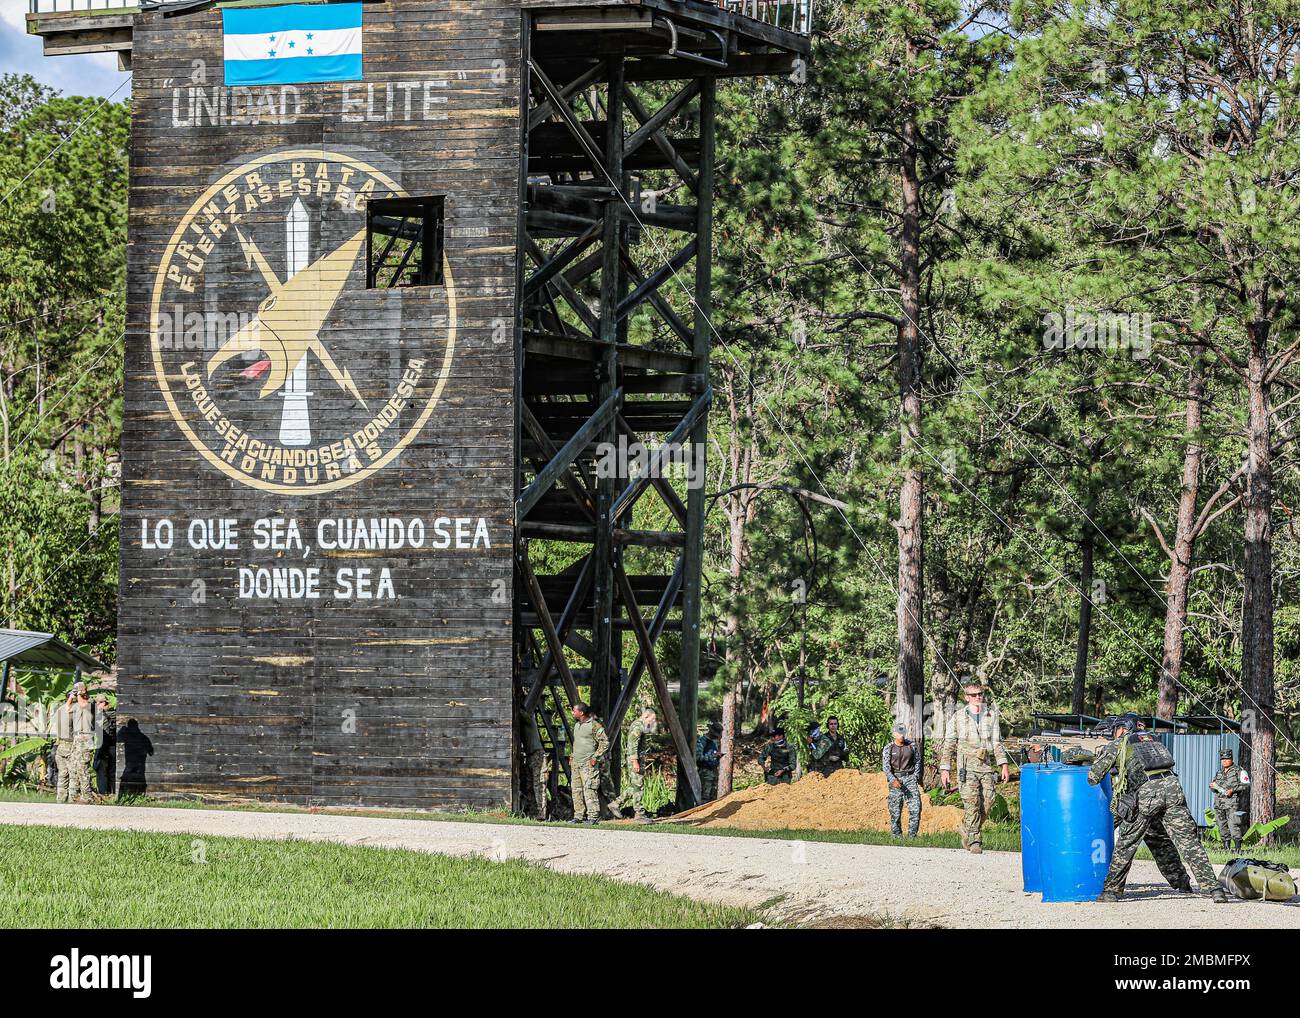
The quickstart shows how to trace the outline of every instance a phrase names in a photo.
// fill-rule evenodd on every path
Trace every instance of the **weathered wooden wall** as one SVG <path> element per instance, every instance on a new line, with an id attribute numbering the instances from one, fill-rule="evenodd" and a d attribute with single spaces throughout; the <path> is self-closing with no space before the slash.
<path id="1" fill-rule="evenodd" d="M 496 806 L 510 803 L 512 778 L 511 610 L 515 251 L 518 209 L 520 17 L 517 0 L 389 0 L 364 6 L 364 81 L 232 89 L 223 85 L 221 12 L 141 13 L 135 23 L 120 632 L 121 715 L 135 717 L 156 748 L 147 772 L 151 791 L 240 795 L 302 802 Z M 278 313 L 268 308 L 258 346 L 207 369 L 221 342 L 217 315 L 254 315 L 272 288 L 239 239 L 248 237 L 281 282 L 291 259 L 285 221 L 299 196 L 307 209 L 310 261 L 341 248 L 366 222 L 356 191 L 371 178 L 380 197 L 390 181 L 407 194 L 445 194 L 447 287 L 365 291 L 364 250 L 337 280 L 336 257 L 307 288 L 285 288 Z M 364 448 L 334 476 L 318 462 L 315 485 L 260 462 L 249 477 L 216 429 L 226 419 L 274 456 L 285 401 L 278 391 L 261 395 L 270 372 L 258 368 L 280 333 L 306 327 L 311 294 L 343 283 L 319 336 L 334 361 L 354 379 L 367 411 L 309 355 L 312 448 L 324 457 L 377 414 L 411 369 L 420 373 L 398 418 L 377 440 L 382 466 Z M 329 552 L 317 543 L 319 520 L 422 520 L 427 539 L 421 548 Z M 318 598 L 241 596 L 240 569 L 320 568 Z M 344 598 L 335 587 L 337 569 L 391 570 L 392 598 Z M 297 521 L 302 547 L 256 549 L 255 520 Z M 236 520 L 237 549 L 194 548 L 189 529 L 212 520 Z M 468 547 L 433 548 L 437 518 L 463 519 Z M 258 159 L 263 163 L 234 176 L 210 214 L 193 206 L 219 180 Z M 150 546 L 162 519 L 172 522 L 171 548 Z M 196 402 L 186 380 L 201 385 L 211 401 Z M 184 312 L 169 341 L 165 322 Z M 197 320 L 214 331 L 198 340 Z"/>

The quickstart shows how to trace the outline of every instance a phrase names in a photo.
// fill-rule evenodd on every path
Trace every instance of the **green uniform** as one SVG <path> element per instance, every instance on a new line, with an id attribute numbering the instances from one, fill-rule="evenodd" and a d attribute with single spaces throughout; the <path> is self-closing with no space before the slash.
<path id="1" fill-rule="evenodd" d="M 813 769 L 824 776 L 828 776 L 846 765 L 848 758 L 848 746 L 842 735 L 831 736 L 828 732 L 822 732 L 813 742 L 810 748 L 810 753 Z"/>
<path id="2" fill-rule="evenodd" d="M 796 762 L 794 747 L 787 741 L 767 743 L 761 752 L 759 761 L 764 770 L 766 784 L 791 783 L 793 779 L 793 772 Z"/>
<path id="3" fill-rule="evenodd" d="M 53 712 L 51 732 L 56 738 L 56 757 L 58 766 L 57 801 L 63 803 L 73 800 L 85 803 L 91 802 L 90 766 L 95 752 L 93 707 L 76 703 L 70 706 L 65 703 Z"/>
<path id="4" fill-rule="evenodd" d="M 1150 833 L 1166 837 L 1197 881 L 1201 893 L 1209 894 L 1219 886 L 1207 856 L 1197 837 L 1197 831 L 1172 765 L 1172 758 L 1151 735 L 1139 732 L 1103 745 L 1098 751 L 1089 772 L 1089 783 L 1099 784 L 1108 772 L 1115 772 L 1113 800 L 1117 821 L 1114 850 L 1103 891 L 1122 895 L 1136 851 Z M 1125 812 L 1125 800 L 1137 799 L 1130 814 Z"/>
<path id="5" fill-rule="evenodd" d="M 645 746 L 649 733 L 642 718 L 638 716 L 629 726 L 625 738 L 625 769 L 629 785 L 634 814 L 638 816 L 644 815 L 643 800 L 644 776 L 645 767 L 644 756 Z"/>
<path id="6" fill-rule="evenodd" d="M 955 754 L 961 795 L 965 809 L 961 830 L 962 844 L 969 848 L 981 846 L 983 820 L 994 801 L 996 769 L 1009 763 L 1002 742 L 997 714 L 989 710 L 976 713 L 964 707 L 948 719 L 945 729 L 944 747 L 941 769 L 951 772 Z"/>
<path id="7" fill-rule="evenodd" d="M 1210 786 L 1214 793 L 1213 806 L 1222 846 L 1229 847 L 1235 842 L 1238 849 L 1242 834 L 1241 811 L 1245 810 L 1245 798 L 1243 794 L 1249 787 L 1241 767 L 1233 763 L 1217 772 Z"/>
<path id="8" fill-rule="evenodd" d="M 592 717 L 574 724 L 571 754 L 571 787 L 575 820 L 598 820 L 600 809 L 599 795 L 601 775 L 601 758 L 609 750 L 609 740 L 601 722 Z"/>
<path id="9" fill-rule="evenodd" d="M 549 768 L 549 762 L 542 743 L 535 713 L 527 712 L 521 716 L 521 742 L 525 757 L 525 772 L 526 786 L 531 795 L 531 801 L 528 805 L 530 815 L 537 819 L 546 820 L 547 808 L 546 788 Z"/>
<path id="10" fill-rule="evenodd" d="M 701 734 L 697 739 L 695 750 L 695 760 L 701 784 L 701 802 L 707 802 L 717 799 L 719 759 L 720 749 L 716 742 L 707 734 Z"/>

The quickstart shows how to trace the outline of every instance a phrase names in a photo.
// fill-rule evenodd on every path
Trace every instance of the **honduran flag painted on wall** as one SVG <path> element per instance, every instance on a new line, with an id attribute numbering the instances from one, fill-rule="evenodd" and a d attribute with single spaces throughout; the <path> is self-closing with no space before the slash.
<path id="1" fill-rule="evenodd" d="M 224 73 L 226 85 L 255 85 L 360 80 L 362 76 L 362 2 L 342 2 L 227 9 L 223 10 Z"/>

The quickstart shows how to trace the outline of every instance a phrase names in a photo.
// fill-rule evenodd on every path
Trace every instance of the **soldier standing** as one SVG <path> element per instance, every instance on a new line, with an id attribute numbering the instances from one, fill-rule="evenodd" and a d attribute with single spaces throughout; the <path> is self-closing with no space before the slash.
<path id="1" fill-rule="evenodd" d="M 708 802 L 717 798 L 719 761 L 721 755 L 718 741 L 722 733 L 721 725 L 717 720 L 709 722 L 706 733 L 698 736 L 695 748 L 695 760 L 701 784 L 701 802 Z"/>
<path id="2" fill-rule="evenodd" d="M 547 802 L 546 793 L 549 762 L 543 746 L 535 712 L 524 710 L 520 715 L 522 749 L 525 756 L 525 772 L 532 799 L 531 806 L 531 815 L 536 819 L 545 820 L 547 813 Z"/>
<path id="3" fill-rule="evenodd" d="M 109 795 L 115 793 L 116 777 L 116 712 L 105 696 L 100 696 L 96 705 L 99 715 L 101 742 L 94 754 L 93 766 L 96 776 L 96 789 L 100 794 Z"/>
<path id="4" fill-rule="evenodd" d="M 84 803 L 91 803 L 90 768 L 95 749 L 95 731 L 93 711 L 84 682 L 76 682 L 65 703 L 54 712 L 51 729 L 57 740 L 56 756 L 58 764 L 57 802 L 66 803 L 72 799 Z"/>
<path id="5" fill-rule="evenodd" d="M 593 825 L 599 823 L 600 805 L 599 796 L 601 776 L 601 759 L 609 747 L 609 741 L 603 726 L 586 703 L 580 701 L 572 705 L 572 713 L 575 720 L 571 748 L 571 787 L 575 822 Z"/>
<path id="6" fill-rule="evenodd" d="M 1098 750 L 1088 775 L 1089 783 L 1099 784 L 1108 772 L 1114 771 L 1113 801 L 1117 823 L 1113 856 L 1098 902 L 1115 902 L 1120 900 L 1136 852 L 1149 830 L 1159 830 L 1166 834 L 1195 878 L 1202 894 L 1209 893 L 1216 903 L 1224 903 L 1227 899 L 1213 872 L 1206 854 L 1197 837 L 1196 828 L 1174 770 L 1174 760 L 1168 748 L 1151 734 L 1139 731 L 1134 714 L 1125 714 L 1114 727 L 1115 738 Z"/>
<path id="7" fill-rule="evenodd" d="M 840 734 L 840 719 L 832 714 L 826 721 L 826 730 L 813 746 L 813 770 L 824 777 L 829 777 L 849 762 L 849 745 Z"/>
<path id="8" fill-rule="evenodd" d="M 1239 794 L 1248 787 L 1249 781 L 1246 772 L 1235 763 L 1232 749 L 1225 747 L 1220 753 L 1222 766 L 1209 787 L 1214 793 L 1213 806 L 1222 846 L 1237 852 L 1241 851 L 1241 814 L 1238 809 Z"/>
<path id="9" fill-rule="evenodd" d="M 651 819 L 645 812 L 643 802 L 645 763 L 644 755 L 647 737 L 657 733 L 657 712 L 651 706 L 646 706 L 628 728 L 625 740 L 625 761 L 635 820 L 648 823 Z"/>
<path id="10" fill-rule="evenodd" d="M 952 759 L 955 751 L 960 784 L 960 791 L 965 809 L 961 831 L 962 846 L 975 855 L 982 853 L 981 832 L 984 817 L 994 801 L 995 767 L 1000 768 L 1002 782 L 1009 782 L 1009 761 L 1001 740 L 999 721 L 995 714 L 985 706 L 986 692 L 979 682 L 965 683 L 964 692 L 967 706 L 948 720 L 945 731 L 944 755 L 941 764 L 941 782 L 945 789 L 951 784 Z"/>
<path id="11" fill-rule="evenodd" d="M 775 727 L 771 739 L 764 747 L 760 755 L 760 764 L 764 771 L 766 784 L 791 783 L 796 759 L 794 748 L 787 742 L 783 727 Z"/>
<path id="12" fill-rule="evenodd" d="M 893 731 L 893 741 L 885 746 L 882 755 L 882 769 L 888 785 L 888 807 L 893 837 L 902 837 L 901 816 L 903 803 L 906 798 L 909 815 L 908 838 L 915 838 L 918 834 L 922 808 L 922 800 L 920 788 L 922 773 L 922 758 L 906 735 L 906 725 L 896 724 Z"/>

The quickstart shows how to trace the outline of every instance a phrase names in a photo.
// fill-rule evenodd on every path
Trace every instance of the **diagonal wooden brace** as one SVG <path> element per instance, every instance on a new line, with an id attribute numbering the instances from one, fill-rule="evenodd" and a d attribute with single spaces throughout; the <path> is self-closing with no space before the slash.
<path id="1" fill-rule="evenodd" d="M 632 627 L 656 689 L 660 706 L 671 735 L 678 758 L 678 777 L 685 776 L 695 802 L 701 801 L 701 788 L 699 775 L 695 763 L 693 742 L 689 741 L 682 727 L 669 690 L 654 652 L 654 646 L 639 610 L 634 591 L 621 563 L 615 562 L 615 572 L 621 598 L 627 611 Z"/>
<path id="2" fill-rule="evenodd" d="M 619 387 L 593 414 L 536 476 L 516 501 L 516 521 L 522 521 L 527 514 L 559 479 L 593 439 L 615 416 L 622 401 L 623 390 Z"/>

